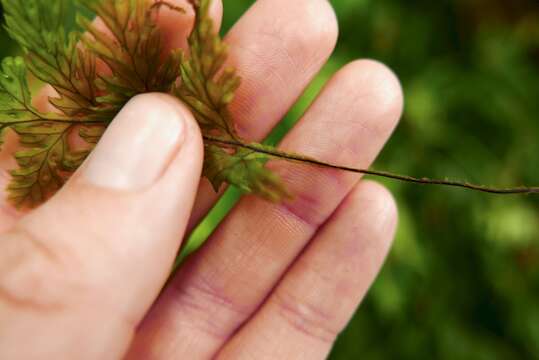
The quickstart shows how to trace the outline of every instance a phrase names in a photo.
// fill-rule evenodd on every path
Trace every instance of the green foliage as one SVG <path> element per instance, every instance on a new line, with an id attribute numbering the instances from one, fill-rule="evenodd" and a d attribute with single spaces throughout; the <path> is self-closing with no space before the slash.
<path id="1" fill-rule="evenodd" d="M 62 186 L 73 169 L 79 166 L 90 151 L 91 145 L 82 149 L 73 149 L 68 140 L 73 131 L 96 126 L 96 119 L 92 109 L 95 105 L 95 59 L 77 49 L 76 33 L 66 35 L 61 21 L 65 8 L 65 1 L 59 1 L 52 4 L 42 1 L 32 0 L 25 2 L 7 0 L 2 2 L 6 17 L 6 27 L 9 33 L 22 47 L 26 55 L 24 61 L 20 58 L 7 58 L 2 63 L 0 107 L 2 111 L 0 127 L 3 134 L 9 128 L 19 136 L 19 141 L 23 149 L 14 155 L 19 168 L 11 172 L 12 180 L 8 187 L 9 199 L 17 206 L 34 205 L 42 202 Z M 62 113 L 44 113 L 33 107 L 31 94 L 27 80 L 27 68 L 37 78 L 51 85 L 59 95 L 50 102 Z"/>
<path id="2" fill-rule="evenodd" d="M 21 205 L 27 202 L 38 203 L 60 187 L 66 181 L 65 173 L 71 167 L 79 165 L 87 154 L 85 150 L 73 150 L 66 139 L 75 126 L 75 121 L 59 115 L 42 113 L 33 107 L 27 80 L 26 68 L 21 58 L 6 58 L 2 63 L 2 72 L 0 76 L 0 112 L 2 119 L 0 130 L 3 136 L 8 127 L 18 134 L 20 143 L 25 149 L 14 154 L 19 168 L 11 172 L 12 180 L 8 187 L 10 200 L 16 205 Z"/>
<path id="3" fill-rule="evenodd" d="M 7 32 L 24 50 L 25 58 L 5 59 L 0 77 L 2 92 L 0 96 L 0 136 L 9 128 L 17 133 L 22 150 L 14 155 L 19 168 L 12 172 L 12 180 L 8 187 L 9 197 L 17 207 L 38 205 L 57 191 L 84 160 L 98 141 L 107 126 L 124 104 L 135 95 L 150 92 L 163 92 L 177 95 L 191 108 L 204 134 L 244 143 L 237 133 L 228 107 L 241 81 L 232 68 L 222 69 L 227 59 L 227 48 L 213 28 L 213 24 L 208 12 L 210 0 L 192 1 L 196 16 L 195 24 L 189 39 L 189 56 L 179 48 L 164 55 L 161 33 L 155 22 L 156 13 L 164 6 L 179 12 L 185 11 L 164 1 L 138 0 L 77 0 L 78 4 L 101 20 L 95 22 L 81 15 L 77 15 L 77 22 L 84 33 L 73 31 L 67 34 L 63 22 L 68 4 L 67 0 L 2 0 Z M 253 153 L 240 148 L 224 149 L 217 144 L 207 143 L 204 172 L 217 190 L 225 183 L 236 185 L 243 190 L 277 201 L 287 194 L 278 178 L 263 166 L 271 155 Z M 42 113 L 32 105 L 32 98 L 27 81 L 27 68 L 34 77 L 51 86 L 57 94 L 48 99 L 57 112 Z M 73 148 L 69 140 L 75 132 L 88 144 L 81 149 Z"/>
<path id="4" fill-rule="evenodd" d="M 341 0 L 335 0 L 343 37 L 334 59 L 342 64 L 358 56 L 380 59 L 396 71 L 403 83 L 407 103 L 403 121 L 376 165 L 405 173 L 428 173 L 434 176 L 454 176 L 461 173 L 471 180 L 486 179 L 496 182 L 522 184 L 539 178 L 538 108 L 539 88 L 539 5 L 533 1 L 473 1 L 445 0 L 437 2 L 422 1 L 364 0 L 361 5 Z M 367 359 L 539 359 L 538 305 L 539 301 L 539 203 L 532 197 L 501 198 L 477 196 L 473 193 L 428 191 L 401 184 L 388 184 L 398 199 L 401 220 L 395 246 L 381 275 L 347 331 L 341 337 L 332 357 L 336 359 L 362 358 Z"/>
<path id="5" fill-rule="evenodd" d="M 95 59 L 88 52 L 84 52 L 77 48 L 78 34 L 74 32 L 67 34 L 61 21 L 64 17 L 66 5 L 66 0 L 56 1 L 29 0 L 23 2 L 15 0 L 3 0 L 2 4 L 5 12 L 6 28 L 11 37 L 16 40 L 25 52 L 25 63 L 32 74 L 43 82 L 52 86 L 60 96 L 51 100 L 52 104 L 68 116 L 78 116 L 90 114 L 96 103 L 97 88 L 95 84 L 96 74 Z"/>
<path id="6" fill-rule="evenodd" d="M 106 31 L 88 19 L 82 16 L 77 16 L 77 22 L 86 32 L 82 38 L 85 48 L 94 53 L 97 58 L 105 63 L 112 75 L 99 75 L 99 81 L 96 82 L 99 89 L 106 94 L 98 99 L 101 103 L 123 106 L 129 99 L 138 94 L 150 92 L 170 92 L 173 84 L 178 77 L 181 58 L 181 50 L 176 50 L 166 55 L 165 61 L 161 60 L 163 49 L 162 38 L 160 32 L 152 18 L 153 12 L 159 9 L 151 7 L 153 3 L 149 0 L 123 0 L 111 1 L 79 0 L 78 2 L 98 17 L 106 27 Z"/>
<path id="7" fill-rule="evenodd" d="M 263 194 L 266 199 L 273 201 L 278 201 L 284 197 L 290 196 L 286 190 L 281 184 L 280 179 L 273 173 L 267 170 L 264 166 L 269 158 L 268 154 L 246 149 L 236 148 L 232 155 L 222 148 L 212 144 L 205 146 L 205 160 L 204 173 L 212 183 L 215 189 L 219 189 L 224 182 L 234 184 L 241 190 L 246 193 L 250 193 Z"/>
<path id="8" fill-rule="evenodd" d="M 241 82 L 234 69 L 229 67 L 222 69 L 227 59 L 228 49 L 219 36 L 216 36 L 212 21 L 208 14 L 209 1 L 201 1 L 200 4 L 195 3 L 195 7 L 199 7 L 194 28 L 188 40 L 190 51 L 190 58 L 181 62 L 181 84 L 174 90 L 177 96 L 190 106 L 204 134 L 221 139 L 241 143 L 245 143 L 236 132 L 234 120 L 228 108 L 234 98 L 234 94 Z M 217 144 L 207 141 L 205 147 L 204 174 L 210 181 L 217 192 L 224 183 L 232 184 L 246 192 L 260 195 L 271 201 L 278 201 L 288 195 L 279 178 L 263 166 L 271 156 L 263 153 L 257 153 L 236 147 L 224 149 Z"/>

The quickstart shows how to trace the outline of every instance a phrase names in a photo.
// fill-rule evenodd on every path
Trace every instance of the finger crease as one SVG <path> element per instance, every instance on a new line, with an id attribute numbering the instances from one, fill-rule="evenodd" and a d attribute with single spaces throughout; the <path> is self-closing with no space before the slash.
<path id="1" fill-rule="evenodd" d="M 333 344 L 337 336 L 339 331 L 334 329 L 331 325 L 333 317 L 325 311 L 321 311 L 320 308 L 303 302 L 287 299 L 281 292 L 276 292 L 273 299 L 274 303 L 278 309 L 278 313 L 288 324 L 301 333 L 309 337 L 320 341 L 327 344 Z"/>
<path id="2" fill-rule="evenodd" d="M 0 299 L 6 303 L 16 308 L 23 308 L 27 310 L 38 311 L 58 311 L 65 308 L 63 301 L 59 300 L 46 299 L 39 295 L 40 289 L 44 287 L 44 283 L 48 281 L 44 271 L 37 271 L 28 267 L 28 264 L 35 262 L 35 256 L 44 258 L 46 263 L 58 264 L 58 255 L 33 234 L 22 227 L 15 227 L 11 233 L 6 234 L 3 240 L 5 244 L 13 246 L 14 250 L 8 250 L 7 258 L 2 261 L 7 261 L 7 265 L 4 266 L 0 275 Z"/>
<path id="3" fill-rule="evenodd" d="M 225 319 L 232 318 L 245 318 L 249 315 L 249 311 L 239 306 L 221 291 L 217 289 L 207 281 L 203 280 L 189 282 L 188 284 L 182 283 L 174 287 L 175 294 L 173 298 L 179 308 L 184 312 L 186 307 L 194 312 L 194 316 L 190 318 L 202 323 L 200 327 L 204 332 L 220 339 L 225 339 L 229 337 L 233 330 L 225 325 Z M 222 313 L 224 309 L 227 313 Z M 204 314 L 204 316 L 199 315 Z"/>

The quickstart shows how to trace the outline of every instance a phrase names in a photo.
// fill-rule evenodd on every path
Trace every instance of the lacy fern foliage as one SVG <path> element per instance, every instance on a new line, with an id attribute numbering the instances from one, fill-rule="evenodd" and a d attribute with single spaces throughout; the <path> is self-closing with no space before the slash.
<path id="1" fill-rule="evenodd" d="M 277 176 L 264 167 L 265 162 L 271 157 L 266 154 L 258 153 L 241 147 L 225 148 L 219 146 L 223 144 L 208 142 L 211 135 L 223 140 L 233 141 L 239 144 L 245 143 L 236 132 L 234 121 L 228 105 L 233 101 L 235 92 L 240 85 L 241 81 L 234 68 L 224 67 L 228 54 L 228 48 L 214 30 L 212 20 L 208 14 L 210 2 L 203 0 L 199 2 L 193 1 L 196 15 L 194 28 L 188 40 L 190 57 L 182 61 L 181 68 L 181 82 L 175 89 L 174 93 L 190 107 L 198 122 L 206 139 L 204 169 L 204 174 L 210 181 L 217 192 L 224 183 L 233 184 L 248 193 L 254 193 L 276 202 L 289 194 Z"/>
<path id="2" fill-rule="evenodd" d="M 209 11 L 211 0 L 188 0 L 195 13 L 194 25 L 189 36 L 187 49 L 178 49 L 165 53 L 162 35 L 156 21 L 159 11 L 164 7 L 182 13 L 186 11 L 163 0 L 72 0 L 80 7 L 94 14 L 95 20 L 76 15 L 79 31 L 67 32 L 63 23 L 70 0 L 0 0 L 4 9 L 6 30 L 23 49 L 24 57 L 3 59 L 0 73 L 0 141 L 9 130 L 18 135 L 20 150 L 13 154 L 19 167 L 11 172 L 12 179 L 7 189 L 9 199 L 17 207 L 37 206 L 54 194 L 83 162 L 98 142 L 108 125 L 124 105 L 135 95 L 151 92 L 168 93 L 182 100 L 192 111 L 202 131 L 205 144 L 204 174 L 217 191 L 226 183 L 273 201 L 278 201 L 289 196 L 279 177 L 264 166 L 269 159 L 276 158 L 421 184 L 454 186 L 498 194 L 538 193 L 539 187 L 500 189 L 447 180 L 432 180 L 365 169 L 357 169 L 326 163 L 297 154 L 286 153 L 260 144 L 247 142 L 238 135 L 229 107 L 241 82 L 235 69 L 227 66 L 228 48 L 214 27 Z M 49 102 L 53 112 L 35 107 L 28 80 L 30 75 L 51 88 Z M 85 145 L 81 146 L 77 138 L 82 139 Z"/>
<path id="3" fill-rule="evenodd" d="M 241 142 L 228 107 L 241 81 L 233 68 L 223 68 L 227 60 L 228 49 L 214 29 L 208 13 L 210 0 L 191 1 L 196 15 L 194 27 L 188 40 L 189 50 L 177 49 L 164 55 L 163 38 L 156 24 L 157 14 L 163 6 L 181 12 L 185 11 L 164 1 L 142 0 L 77 0 L 77 4 L 96 15 L 97 21 L 78 14 L 76 19 L 81 31 L 66 32 L 63 22 L 69 3 L 65 0 L 2 0 L 7 31 L 19 44 L 24 52 L 23 58 L 8 58 L 3 61 L 0 79 L 0 130 L 3 135 L 9 128 L 18 135 L 21 149 L 14 155 L 19 168 L 11 172 L 12 180 L 7 189 L 10 200 L 18 207 L 38 205 L 56 192 L 82 163 L 103 134 L 107 126 L 125 103 L 138 94 L 153 92 L 162 92 L 172 94 L 183 100 L 192 110 L 204 134 Z M 217 191 L 225 183 L 236 185 L 247 192 L 255 193 L 275 201 L 287 194 L 278 178 L 263 166 L 270 156 L 239 148 L 224 147 L 207 141 L 204 172 Z M 55 90 L 49 100 L 55 112 L 42 112 L 33 105 L 28 79 L 29 73 Z M 73 135 L 81 138 L 88 144 L 82 148 L 73 146 Z"/>

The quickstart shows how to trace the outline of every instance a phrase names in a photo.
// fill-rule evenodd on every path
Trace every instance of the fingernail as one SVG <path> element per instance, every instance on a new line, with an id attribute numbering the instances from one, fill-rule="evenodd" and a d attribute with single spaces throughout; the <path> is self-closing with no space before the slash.
<path id="1" fill-rule="evenodd" d="M 135 97 L 127 103 L 111 124 L 103 137 L 89 158 L 82 175 L 89 183 L 100 187 L 126 191 L 142 189 L 151 185 L 158 179 L 165 170 L 172 158 L 180 149 L 184 139 L 185 122 L 181 114 L 171 99 L 167 99 L 164 95 L 149 94 Z"/>

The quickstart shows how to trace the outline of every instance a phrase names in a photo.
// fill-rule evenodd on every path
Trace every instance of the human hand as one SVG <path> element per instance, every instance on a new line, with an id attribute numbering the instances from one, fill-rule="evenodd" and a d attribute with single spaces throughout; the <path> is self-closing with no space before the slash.
<path id="1" fill-rule="evenodd" d="M 324 358 L 375 277 L 389 248 L 396 222 L 396 208 L 389 193 L 373 182 L 359 182 L 358 175 L 282 162 L 271 164 L 297 198 L 284 204 L 271 204 L 249 196 L 242 200 L 200 251 L 188 260 L 157 299 L 185 233 L 192 229 L 217 199 L 206 180 L 198 184 L 202 159 L 202 141 L 192 116 L 179 102 L 165 95 L 150 94 L 136 97 L 119 114 L 89 160 L 50 202 L 23 217 L 3 205 L 0 220 L 0 359 L 69 359 L 138 358 L 142 359 L 269 358 Z M 242 137 L 260 141 L 285 114 L 329 56 L 337 38 L 337 24 L 327 0 L 258 0 L 226 37 L 231 46 L 231 60 L 245 80 L 232 107 Z M 281 145 L 284 149 L 313 156 L 321 160 L 361 167 L 369 166 L 391 133 L 401 113 L 402 99 L 399 82 L 384 66 L 372 61 L 356 61 L 344 67 L 328 83 L 322 93 Z M 187 28 L 185 16 L 164 10 L 159 20 L 170 47 L 183 46 Z M 215 1 L 214 18 L 220 20 L 221 4 Z M 3 169 L 9 166 L 7 155 L 1 158 Z"/>

